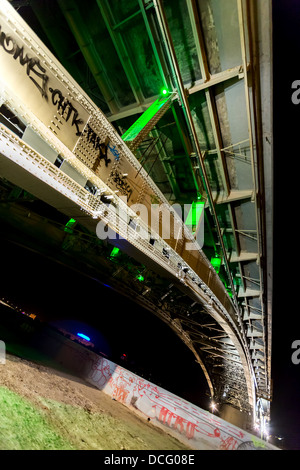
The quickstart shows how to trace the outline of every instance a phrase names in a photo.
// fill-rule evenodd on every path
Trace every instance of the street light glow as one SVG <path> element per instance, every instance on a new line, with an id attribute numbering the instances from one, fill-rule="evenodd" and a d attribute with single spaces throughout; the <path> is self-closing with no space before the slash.
<path id="1" fill-rule="evenodd" d="M 213 413 L 215 410 L 216 412 L 217 406 L 213 401 L 210 406 Z"/>

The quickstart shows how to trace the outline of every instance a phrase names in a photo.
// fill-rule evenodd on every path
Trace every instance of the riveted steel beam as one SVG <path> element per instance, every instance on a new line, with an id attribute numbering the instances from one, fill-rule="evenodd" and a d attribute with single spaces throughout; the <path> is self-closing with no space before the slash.
<path id="1" fill-rule="evenodd" d="M 244 67 L 247 65 L 246 24 L 248 28 L 248 35 L 250 38 L 249 45 L 250 43 L 249 51 L 251 62 L 252 96 L 252 105 L 251 107 L 250 88 L 250 79 L 247 72 L 245 75 L 244 85 L 250 149 L 252 177 L 254 192 L 255 214 L 258 238 L 257 242 L 259 257 L 259 271 L 261 290 L 264 293 L 265 287 L 266 277 L 262 263 L 265 255 L 265 246 L 264 242 L 265 232 L 265 217 L 263 201 L 264 201 L 263 194 L 264 189 L 263 178 L 263 173 L 260 155 L 261 147 L 261 143 L 259 139 L 260 133 L 260 128 L 256 108 L 258 104 L 254 101 L 258 99 L 257 88 L 257 74 L 254 68 L 254 55 L 253 50 L 256 39 L 255 36 L 255 28 L 249 26 L 251 18 L 250 11 L 254 12 L 249 5 L 249 1 L 237 0 L 238 15 L 242 56 Z M 262 325 L 264 334 L 266 353 L 270 343 L 270 331 L 268 331 L 268 327 L 265 323 L 265 306 L 263 301 L 262 303 L 263 318 Z M 265 387 L 268 391 L 270 388 L 270 378 L 266 377 Z M 268 369 L 270 374 L 270 353 L 268 356 Z"/>

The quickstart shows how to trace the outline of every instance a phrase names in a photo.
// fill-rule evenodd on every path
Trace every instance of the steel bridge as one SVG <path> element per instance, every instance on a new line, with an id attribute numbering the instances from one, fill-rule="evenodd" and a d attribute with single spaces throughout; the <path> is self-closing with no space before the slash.
<path id="1" fill-rule="evenodd" d="M 131 297 L 170 326 L 193 353 L 206 378 L 212 399 L 217 403 L 223 417 L 247 429 L 260 426 L 263 432 L 269 418 L 272 395 L 271 374 L 272 288 L 272 109 L 271 2 L 267 0 L 153 0 L 92 0 L 88 3 L 72 0 L 0 0 L 0 185 L 2 233 L 9 231 L 11 237 L 23 236 L 29 246 L 40 246 L 59 257 L 66 250 L 76 266 L 88 259 L 90 270 L 122 294 Z M 27 200 L 40 200 L 55 208 L 63 217 L 56 221 L 32 209 L 28 219 Z M 160 209 L 157 226 L 150 225 L 148 216 L 154 206 Z M 184 219 L 176 208 L 190 207 L 193 217 Z M 171 220 L 171 234 L 162 235 L 167 220 Z"/>

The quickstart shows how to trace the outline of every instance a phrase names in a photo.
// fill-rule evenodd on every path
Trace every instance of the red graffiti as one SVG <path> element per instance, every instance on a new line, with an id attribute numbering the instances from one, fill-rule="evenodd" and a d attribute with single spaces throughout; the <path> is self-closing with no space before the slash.
<path id="1" fill-rule="evenodd" d="M 91 379 L 100 387 L 105 385 L 111 377 L 111 374 L 109 362 L 105 359 L 103 359 L 99 360 L 101 361 L 93 362 L 89 376 L 90 380 Z"/>
<path id="2" fill-rule="evenodd" d="M 157 410 L 156 419 L 165 425 L 190 439 L 196 438 L 195 433 L 202 435 L 217 441 L 218 448 L 223 449 L 236 449 L 238 446 L 238 440 L 244 437 L 243 432 L 227 423 L 224 423 L 216 417 L 194 406 L 174 395 L 148 382 L 123 368 L 119 366 L 113 369 L 114 364 L 109 361 L 102 359 L 101 362 L 95 362 L 91 368 L 90 377 L 99 385 L 106 382 L 111 388 L 111 396 L 115 399 L 123 403 L 130 404 L 132 397 L 148 398 L 152 410 Z"/>
<path id="3" fill-rule="evenodd" d="M 231 436 L 224 439 L 223 438 L 221 432 L 219 428 L 216 428 L 214 431 L 214 437 L 218 438 L 221 440 L 221 444 L 219 445 L 219 449 L 222 450 L 228 450 L 232 449 L 233 450 L 237 447 L 238 443 L 235 438 Z"/>
<path id="4" fill-rule="evenodd" d="M 160 411 L 159 418 L 158 418 L 162 423 L 167 424 L 170 426 L 171 420 L 174 414 L 167 409 L 168 408 L 162 407 Z M 169 418 L 168 416 L 169 414 Z"/>
<path id="5" fill-rule="evenodd" d="M 117 400 L 124 404 L 128 396 L 132 391 L 132 384 L 134 377 L 129 373 L 123 369 L 118 366 L 115 371 L 113 376 L 110 377 L 109 383 L 112 388 L 112 396 Z"/>
<path id="6" fill-rule="evenodd" d="M 120 387 L 116 386 L 115 386 L 113 390 L 113 398 L 114 398 L 119 401 L 123 403 L 125 403 L 127 397 L 129 393 L 129 391 L 121 386 Z"/>
<path id="7" fill-rule="evenodd" d="M 197 424 L 190 421 L 174 413 L 168 409 L 164 407 L 162 407 L 159 414 L 158 420 L 172 428 L 179 431 L 180 433 L 185 434 L 188 439 L 192 439 L 194 436 L 194 432 Z M 172 424 L 172 419 L 174 421 Z"/>
<path id="8" fill-rule="evenodd" d="M 179 432 L 182 433 L 184 432 L 184 422 L 185 422 L 184 418 L 183 418 L 179 416 L 177 416 L 176 419 L 175 424 L 174 422 L 173 428 L 175 429 L 179 428 Z"/>
<path id="9" fill-rule="evenodd" d="M 197 424 L 193 423 L 189 421 L 187 422 L 186 431 L 186 436 L 188 439 L 192 439 L 194 436 L 195 431 L 197 427 Z"/>

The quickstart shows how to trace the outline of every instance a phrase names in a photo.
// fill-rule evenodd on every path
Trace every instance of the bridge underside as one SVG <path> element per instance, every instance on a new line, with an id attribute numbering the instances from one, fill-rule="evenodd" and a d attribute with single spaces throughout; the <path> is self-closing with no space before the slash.
<path id="1" fill-rule="evenodd" d="M 107 242 L 96 236 L 97 220 L 68 197 L 46 186 L 38 175 L 19 165 L 7 152 L 8 143 L 39 163 L 47 161 L 56 166 L 56 180 L 61 183 L 65 175 L 90 192 L 94 187 L 88 179 L 65 162 L 59 167 L 60 153 L 40 139 L 21 113 L 12 106 L 8 96 L 1 95 L 0 217 L 1 235 L 48 256 L 67 262 L 131 298 L 166 322 L 193 352 L 206 378 L 211 396 L 224 411 L 224 416 L 243 427 L 253 426 L 253 417 L 268 416 L 271 395 L 272 183 L 271 84 L 271 2 L 247 0 L 168 0 L 162 1 L 132 0 L 92 0 L 87 9 L 85 2 L 64 0 L 12 0 L 11 4 L 101 111 L 122 138 L 137 120 L 160 97 L 162 89 L 167 90 L 169 99 L 167 108 L 141 132 L 135 143 L 128 143 L 145 175 L 151 179 L 169 204 L 191 204 L 201 199 L 205 204 L 204 243 L 202 250 L 213 269 L 213 274 L 203 281 L 206 286 L 215 286 L 220 281 L 232 306 L 232 315 L 216 303 L 209 288 L 199 291 L 190 279 L 187 284 L 167 265 L 128 241 Z M 47 205 L 57 208 L 57 217 L 47 217 Z M 239 416 L 228 413 L 228 406 L 235 410 Z M 29 154 L 28 145 L 38 154 Z M 215 285 L 208 282 L 217 275 Z M 110 178 L 108 174 L 104 182 L 109 185 Z M 74 224 L 67 226 L 72 217 Z"/>

